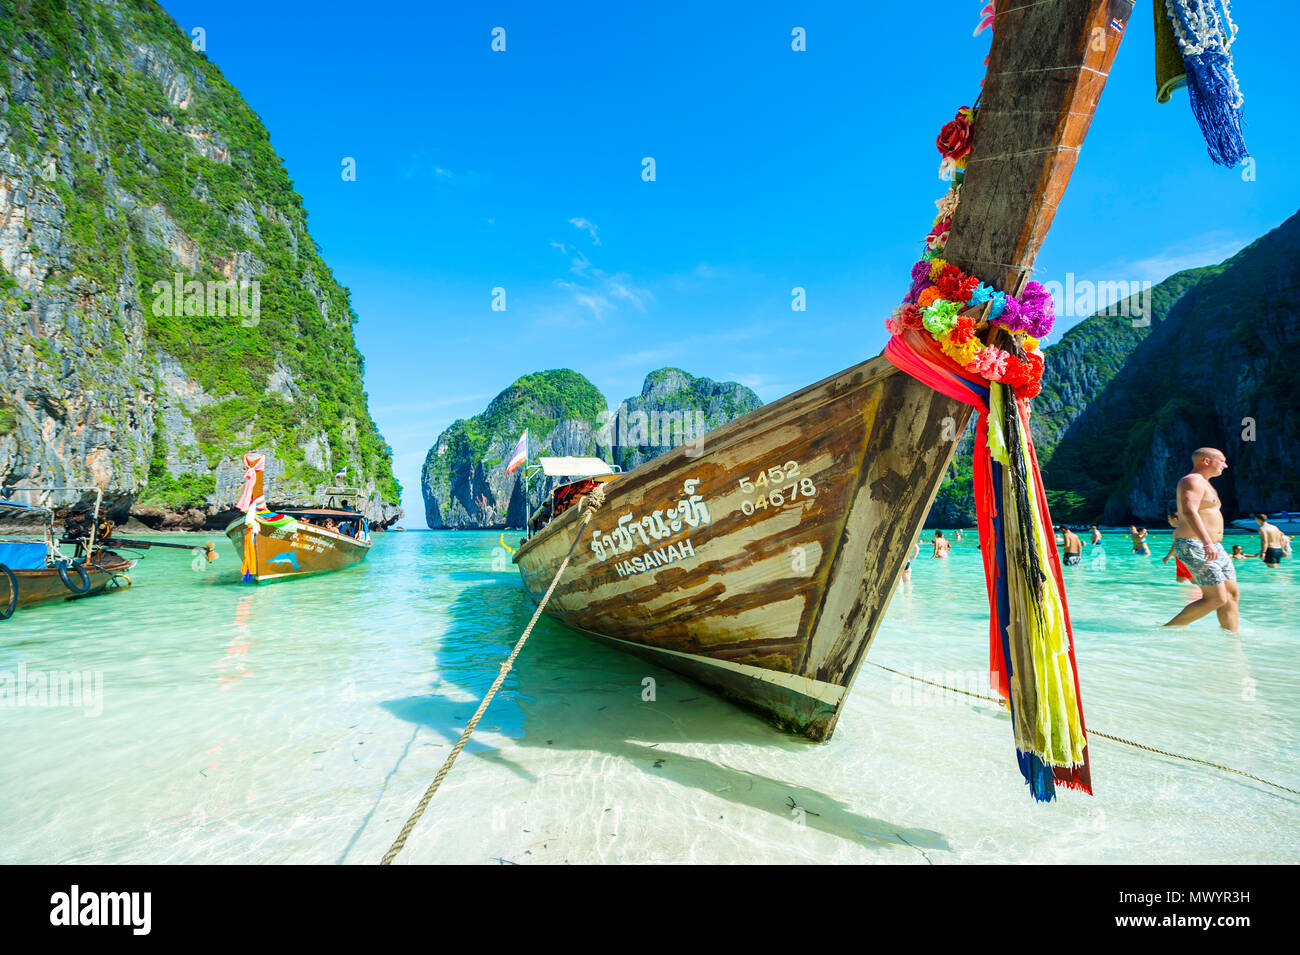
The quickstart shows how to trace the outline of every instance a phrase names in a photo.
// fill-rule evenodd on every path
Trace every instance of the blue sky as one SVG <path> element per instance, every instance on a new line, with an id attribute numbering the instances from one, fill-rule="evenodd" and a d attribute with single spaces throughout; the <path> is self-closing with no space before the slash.
<path id="1" fill-rule="evenodd" d="M 582 371 L 613 403 L 639 391 L 645 373 L 665 365 L 751 386 L 765 402 L 880 351 L 884 319 L 901 296 L 943 190 L 933 140 L 940 126 L 977 95 L 990 36 L 970 37 L 981 5 L 977 0 L 895 8 L 845 3 L 472 4 L 195 2 L 163 2 L 183 30 L 205 29 L 208 55 L 261 116 L 309 211 L 309 226 L 339 280 L 352 290 L 372 414 L 392 445 L 410 526 L 422 525 L 419 466 L 441 429 L 471 414 L 521 374 L 560 366 Z M 1151 6 L 1139 2 L 1066 197 L 1037 263 L 1039 280 L 1156 281 L 1179 269 L 1220 260 L 1283 221 L 1300 206 L 1300 185 L 1292 171 L 1289 93 L 1278 66 L 1293 57 L 1291 39 L 1262 0 L 1233 5 L 1240 33 L 1234 52 L 1245 99 L 1246 137 L 1257 164 L 1254 181 L 1210 163 L 1182 91 L 1164 106 L 1154 103 Z M 790 310 L 794 286 L 806 288 L 807 311 Z M 792 28 L 806 29 L 807 51 L 791 51 Z M 642 158 L 655 157 L 656 182 L 642 181 Z M 506 30 L 506 52 L 491 51 L 492 29 Z M 494 287 L 506 289 L 506 311 L 490 310 Z M 356 182 L 341 177 L 345 156 L 356 160 Z"/>

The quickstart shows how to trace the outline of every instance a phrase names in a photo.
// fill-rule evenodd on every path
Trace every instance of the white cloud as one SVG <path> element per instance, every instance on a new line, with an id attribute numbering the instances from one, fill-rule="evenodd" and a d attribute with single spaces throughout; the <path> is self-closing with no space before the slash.
<path id="1" fill-rule="evenodd" d="M 407 157 L 401 172 L 403 179 L 449 182 L 455 180 L 460 182 L 473 181 L 477 176 L 472 172 L 457 173 L 440 163 L 436 156 L 436 151 L 428 149 L 420 149 L 413 152 Z"/>
<path id="2" fill-rule="evenodd" d="M 1187 269 L 1220 263 L 1238 252 L 1252 241 L 1218 233 L 1209 233 L 1190 243 L 1184 243 L 1162 254 L 1135 261 L 1106 270 L 1129 280 L 1149 281 L 1155 284 L 1176 273 Z"/>
<path id="3" fill-rule="evenodd" d="M 568 293 L 570 305 L 578 307 L 580 319 L 562 309 L 548 309 L 539 319 L 546 324 L 585 324 L 587 314 L 592 319 L 599 320 L 618 310 L 618 306 L 625 305 L 643 313 L 654 296 L 648 289 L 636 284 L 627 272 L 610 273 L 603 269 L 594 267 L 590 259 L 578 247 L 553 239 L 547 244 L 569 258 L 569 272 L 576 280 L 556 279 L 553 286 Z M 601 245 L 595 233 L 597 226 L 582 218 L 568 220 L 574 226 L 588 232 L 596 245 Z"/>
<path id="4" fill-rule="evenodd" d="M 608 291 L 613 297 L 627 302 L 641 312 L 645 313 L 647 301 L 653 297 L 648 290 L 634 287 L 628 283 L 629 276 L 625 273 L 620 273 L 605 280 Z"/>
<path id="5" fill-rule="evenodd" d="M 598 227 L 589 220 L 583 217 L 576 217 L 568 220 L 571 225 L 588 233 L 594 245 L 599 246 L 601 243 L 597 233 Z"/>

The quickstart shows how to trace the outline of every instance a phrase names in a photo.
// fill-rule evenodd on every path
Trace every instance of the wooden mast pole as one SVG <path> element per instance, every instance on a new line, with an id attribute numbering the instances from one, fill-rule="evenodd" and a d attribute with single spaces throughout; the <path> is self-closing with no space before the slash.
<path id="1" fill-rule="evenodd" d="M 1133 6 L 1133 0 L 1038 0 L 1028 3 L 998 3 L 993 39 L 970 156 L 944 259 L 1008 294 L 1018 294 L 1032 273 L 1032 266 L 1068 183 L 1112 65 Z"/>

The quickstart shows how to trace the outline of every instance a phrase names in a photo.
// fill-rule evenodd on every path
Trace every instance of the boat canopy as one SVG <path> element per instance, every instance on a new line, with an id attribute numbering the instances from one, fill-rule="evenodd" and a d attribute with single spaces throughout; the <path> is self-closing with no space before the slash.
<path id="1" fill-rule="evenodd" d="M 22 523 L 27 523 L 36 520 L 40 520 L 48 534 L 53 524 L 53 512 L 50 508 L 22 503 L 6 499 L 0 497 L 0 521 L 5 519 Z"/>
<path id="2" fill-rule="evenodd" d="M 0 540 L 0 563 L 14 570 L 38 570 L 47 568 L 47 548 L 43 541 Z"/>
<path id="3" fill-rule="evenodd" d="M 538 461 L 546 475 L 551 476 L 585 477 L 606 475 L 615 473 L 615 469 L 598 457 L 539 457 Z"/>
<path id="4" fill-rule="evenodd" d="M 320 507 L 286 507 L 278 509 L 280 513 L 296 517 L 304 517 L 337 518 L 345 520 L 352 520 L 363 519 L 363 514 L 357 510 Z"/>
<path id="5" fill-rule="evenodd" d="M 7 512 L 11 513 L 34 514 L 51 515 L 50 509 L 34 505 L 25 504 L 0 498 L 0 513 Z"/>

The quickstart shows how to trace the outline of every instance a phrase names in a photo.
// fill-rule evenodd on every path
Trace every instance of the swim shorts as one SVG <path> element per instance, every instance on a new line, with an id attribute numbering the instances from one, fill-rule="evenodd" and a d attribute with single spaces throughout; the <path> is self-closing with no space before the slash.
<path id="1" fill-rule="evenodd" d="M 1076 553 L 1065 554 L 1064 565 L 1067 566 L 1075 566 L 1081 563 L 1081 555 Z"/>
<path id="2" fill-rule="evenodd" d="M 1271 564 L 1280 564 L 1284 554 L 1283 548 L 1269 547 L 1264 551 L 1264 562 Z"/>
<path id="3" fill-rule="evenodd" d="M 1204 544 L 1199 540 L 1190 538 L 1175 538 L 1174 545 L 1176 556 L 1183 561 L 1191 575 L 1193 582 L 1199 586 L 1214 586 L 1236 577 L 1234 563 L 1225 547 L 1220 543 L 1216 545 L 1216 557 L 1212 560 L 1206 560 Z"/>

